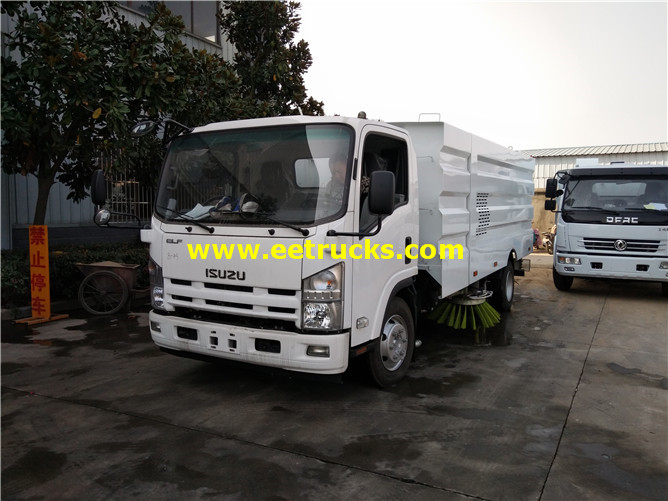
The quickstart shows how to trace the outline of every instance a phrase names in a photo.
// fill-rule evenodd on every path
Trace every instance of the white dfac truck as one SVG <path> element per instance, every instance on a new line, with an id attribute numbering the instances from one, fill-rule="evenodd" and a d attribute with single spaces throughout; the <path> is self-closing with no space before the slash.
<path id="1" fill-rule="evenodd" d="M 556 232 L 554 244 L 553 280 L 557 289 L 564 291 L 571 289 L 574 277 L 589 278 L 609 278 L 661 282 L 663 296 L 668 296 L 668 166 L 638 166 L 626 164 L 596 165 L 579 160 L 574 169 L 557 172 L 555 178 L 547 181 L 545 210 L 556 210 Z"/>
<path id="2" fill-rule="evenodd" d="M 405 376 L 414 350 L 417 316 L 441 299 L 472 290 L 491 289 L 497 308 L 508 310 L 513 297 L 515 274 L 523 274 L 523 258 L 532 251 L 533 159 L 440 122 L 390 124 L 361 118 L 293 116 L 217 123 L 186 130 L 171 139 L 160 180 L 151 227 L 140 232 L 142 240 L 150 245 L 151 292 L 150 335 L 164 351 L 197 358 L 215 357 L 316 374 L 344 373 L 352 356 L 367 356 L 371 375 L 381 387 L 394 384 Z M 93 202 L 101 204 L 103 185 L 93 180 Z M 156 126 L 146 121 L 133 129 L 136 136 Z M 99 225 L 109 218 L 103 210 L 96 216 Z"/>

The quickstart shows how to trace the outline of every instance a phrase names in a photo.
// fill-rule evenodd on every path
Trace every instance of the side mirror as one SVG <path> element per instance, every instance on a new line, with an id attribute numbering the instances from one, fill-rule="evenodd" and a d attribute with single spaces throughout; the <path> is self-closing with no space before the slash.
<path id="1" fill-rule="evenodd" d="M 133 138 L 139 138 L 144 136 L 154 131 L 157 127 L 159 123 L 152 121 L 141 121 L 132 127 L 129 135 Z"/>
<path id="2" fill-rule="evenodd" d="M 107 226 L 111 218 L 111 213 L 109 210 L 105 209 L 101 209 L 95 214 L 94 219 L 95 224 L 99 226 Z"/>
<path id="3" fill-rule="evenodd" d="M 102 169 L 97 169 L 93 174 L 91 180 L 91 198 L 94 204 L 100 206 L 105 205 L 107 196 L 106 189 L 106 181 Z"/>
<path id="4" fill-rule="evenodd" d="M 545 200 L 544 207 L 546 211 L 555 211 L 557 206 L 556 200 L 552 199 L 548 200 Z"/>
<path id="5" fill-rule="evenodd" d="M 557 180 L 555 179 L 548 179 L 546 183 L 546 189 L 545 194 L 546 198 L 554 198 L 556 197 L 557 187 Z"/>
<path id="6" fill-rule="evenodd" d="M 174 139 L 182 133 L 189 133 L 194 129 L 169 118 L 164 118 L 158 121 L 147 120 L 139 122 L 132 127 L 130 131 L 130 137 L 135 139 L 143 137 L 155 131 L 160 125 L 164 126 L 163 136 L 162 141 L 164 146 L 170 143 Z M 171 134 L 168 133 L 167 129 L 170 124 L 176 128 L 176 132 Z"/>
<path id="7" fill-rule="evenodd" d="M 546 198 L 550 198 L 550 199 L 558 197 L 563 194 L 563 190 L 557 189 L 558 185 L 558 179 L 549 179 L 546 183 L 546 189 L 545 194 Z"/>
<path id="8" fill-rule="evenodd" d="M 382 225 L 382 215 L 392 215 L 394 208 L 395 177 L 393 173 L 388 171 L 376 171 L 371 173 L 368 199 L 368 208 L 370 213 L 378 216 L 378 223 L 375 230 L 368 232 L 338 232 L 334 230 L 329 230 L 326 236 L 349 236 L 362 237 L 375 236 L 381 231 Z"/>
<path id="9" fill-rule="evenodd" d="M 388 171 L 376 171 L 371 173 L 369 195 L 369 210 L 372 214 L 383 215 L 389 215 L 393 213 L 394 207 L 395 177 L 393 173 Z"/>

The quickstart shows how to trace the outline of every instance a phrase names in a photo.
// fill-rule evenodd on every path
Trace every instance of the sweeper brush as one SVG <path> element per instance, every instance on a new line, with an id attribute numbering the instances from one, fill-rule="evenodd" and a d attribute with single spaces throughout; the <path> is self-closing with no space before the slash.
<path id="1" fill-rule="evenodd" d="M 480 327 L 484 328 L 488 328 L 492 327 L 500 322 L 500 314 L 485 300 L 492 295 L 486 292 L 486 294 L 473 296 L 458 296 L 442 300 L 426 317 L 440 324 L 444 324 L 455 329 L 464 329 L 475 330 Z"/>

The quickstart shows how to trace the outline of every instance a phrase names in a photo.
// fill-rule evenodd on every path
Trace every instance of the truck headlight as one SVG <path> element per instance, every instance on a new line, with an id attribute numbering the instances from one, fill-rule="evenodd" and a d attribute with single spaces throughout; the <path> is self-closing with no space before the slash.
<path id="1" fill-rule="evenodd" d="M 343 262 L 306 278 L 302 282 L 302 328 L 306 329 L 327 330 L 340 330 L 342 326 L 343 301 L 341 292 L 343 287 Z"/>
<path id="2" fill-rule="evenodd" d="M 559 256 L 558 259 L 558 263 L 563 264 L 567 264 L 580 265 L 581 263 L 580 258 L 574 257 L 569 257 Z"/>
<path id="3" fill-rule="evenodd" d="M 151 304 L 154 309 L 164 310 L 164 281 L 161 267 L 150 258 L 148 267 L 150 282 L 150 294 Z"/>

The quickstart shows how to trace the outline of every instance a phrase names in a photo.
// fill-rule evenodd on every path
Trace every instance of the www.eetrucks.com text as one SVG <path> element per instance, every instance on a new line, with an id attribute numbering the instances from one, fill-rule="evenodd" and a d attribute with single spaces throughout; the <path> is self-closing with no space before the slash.
<path id="1" fill-rule="evenodd" d="M 365 240 L 363 244 L 315 244 L 309 240 L 302 244 L 293 244 L 289 245 L 277 244 L 272 245 L 269 253 L 260 253 L 260 244 L 187 244 L 190 259 L 210 259 L 229 260 L 237 258 L 244 260 L 249 259 L 323 259 L 326 253 L 335 259 L 379 259 L 404 259 L 404 256 L 410 259 L 430 259 L 438 257 L 440 259 L 463 259 L 464 250 L 462 244 L 441 244 L 437 246 L 429 244 L 422 245 L 412 244 L 407 245 L 403 254 L 394 252 L 392 244 L 371 244 L 370 240 Z"/>

